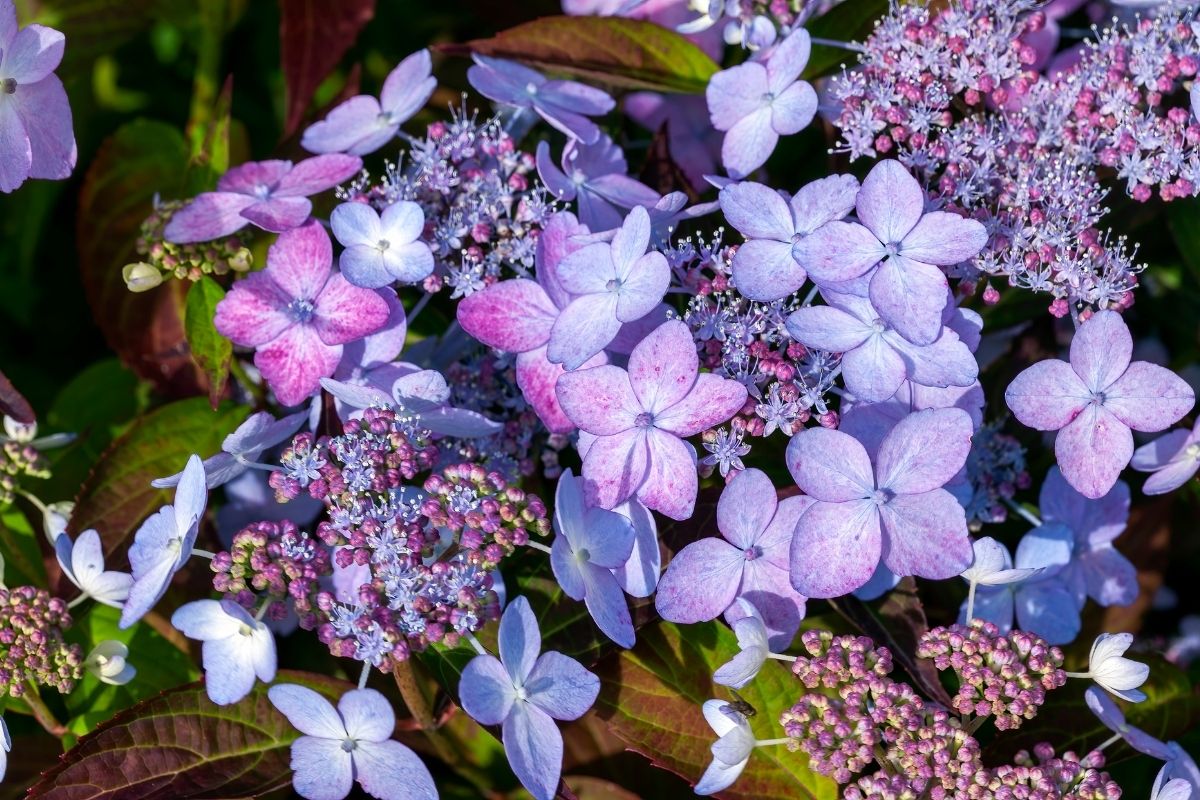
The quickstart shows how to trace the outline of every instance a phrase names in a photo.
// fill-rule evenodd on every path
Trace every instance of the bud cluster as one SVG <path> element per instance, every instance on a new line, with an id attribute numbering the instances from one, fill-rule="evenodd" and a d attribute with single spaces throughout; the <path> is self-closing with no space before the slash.
<path id="1" fill-rule="evenodd" d="M 64 642 L 63 633 L 73 623 L 63 599 L 50 596 L 47 591 L 30 586 L 21 586 L 10 589 L 0 588 L 0 690 L 13 697 L 23 697 L 31 682 L 56 689 L 61 693 L 69 693 L 83 674 L 83 655 L 80 646 Z"/>
<path id="2" fill-rule="evenodd" d="M 0 450 L 0 504 L 7 504 L 12 502 L 19 487 L 19 478 L 24 477 L 43 479 L 50 477 L 49 463 L 41 453 L 32 445 L 13 440 L 4 442 Z"/>
<path id="3" fill-rule="evenodd" d="M 253 255 L 248 247 L 247 232 L 242 230 L 237 234 L 211 241 L 186 244 L 178 244 L 166 240 L 163 233 L 172 216 L 185 205 L 185 201 L 159 201 L 151 214 L 142 224 L 135 250 L 144 260 L 124 266 L 122 275 L 129 289 L 135 292 L 147 291 L 170 279 L 195 281 L 206 275 L 223 275 L 229 272 L 247 272 L 253 264 Z"/>

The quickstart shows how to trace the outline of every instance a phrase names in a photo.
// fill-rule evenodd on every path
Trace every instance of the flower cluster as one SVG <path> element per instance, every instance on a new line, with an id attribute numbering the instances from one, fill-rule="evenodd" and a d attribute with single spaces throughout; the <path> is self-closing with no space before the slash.
<path id="1" fill-rule="evenodd" d="M 422 514 L 433 527 L 446 532 L 461 549 L 474 554 L 473 561 L 483 569 L 492 569 L 516 548 L 529 542 L 531 536 L 543 538 L 549 534 L 550 524 L 545 506 L 539 498 L 509 484 L 500 473 L 487 471 L 481 466 L 464 463 L 447 467 L 439 474 L 431 476 L 423 485 L 427 496 L 420 506 Z"/>
<path id="2" fill-rule="evenodd" d="M 265 616 L 269 619 L 278 621 L 286 618 L 290 609 L 297 614 L 301 628 L 310 630 L 316 627 L 318 617 L 315 606 L 319 580 L 331 572 L 329 553 L 323 546 L 289 520 L 277 522 L 265 521 L 252 523 L 235 534 L 229 550 L 216 553 L 211 563 L 214 590 L 229 596 L 247 610 L 256 611 L 260 603 L 270 603 Z"/>
<path id="3" fill-rule="evenodd" d="M 73 622 L 65 602 L 42 589 L 30 586 L 22 586 L 9 589 L 0 588 L 0 690 L 13 697 L 22 697 L 32 686 L 43 685 L 65 694 L 70 692 L 83 673 L 84 667 L 83 653 L 79 645 L 66 643 L 62 634 Z"/>
<path id="4" fill-rule="evenodd" d="M 157 201 L 151 215 L 142 223 L 135 250 L 142 260 L 123 267 L 122 276 L 130 290 L 136 292 L 147 291 L 170 279 L 195 281 L 206 275 L 222 276 L 230 272 L 246 273 L 253 265 L 253 255 L 249 247 L 253 239 L 245 232 L 201 243 L 175 243 L 165 238 L 164 231 L 173 215 L 185 205 L 182 200 Z"/>
<path id="5" fill-rule="evenodd" d="M 0 505 L 11 503 L 19 489 L 19 480 L 24 477 L 43 479 L 50 477 L 49 462 L 33 444 L 14 440 L 9 440 L 0 445 Z"/>

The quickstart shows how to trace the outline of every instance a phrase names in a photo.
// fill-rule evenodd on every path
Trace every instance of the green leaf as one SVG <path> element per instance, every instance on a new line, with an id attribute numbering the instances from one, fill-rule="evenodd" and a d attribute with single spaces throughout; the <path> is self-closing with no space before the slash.
<path id="1" fill-rule="evenodd" d="M 289 745 L 300 735 L 268 700 L 267 686 L 259 682 L 245 699 L 228 706 L 216 706 L 206 697 L 202 683 L 193 683 L 167 691 L 116 716 L 82 739 L 28 791 L 27 799 L 48 798 L 59 800 L 118 800 L 129 797 L 200 798 L 227 797 L 253 797 L 286 787 L 291 781 Z M 311 673 L 280 671 L 276 682 L 304 684 L 333 700 L 352 687 L 349 683 Z"/>
<path id="2" fill-rule="evenodd" d="M 1169 229 L 1185 266 L 1191 272 L 1193 283 L 1200 283 L 1200 225 L 1196 225 L 1200 217 L 1200 198 L 1182 198 L 1166 204 Z"/>
<path id="3" fill-rule="evenodd" d="M 875 21 L 888 12 L 888 0 L 856 0 L 842 3 L 805 26 L 813 38 L 847 42 L 863 41 L 871 32 Z M 819 44 L 815 44 L 803 75 L 807 79 L 817 78 L 838 70 L 840 65 L 857 63 L 857 56 L 846 49 Z"/>
<path id="4" fill-rule="evenodd" d="M 182 0 L 44 0 L 36 4 L 38 11 L 34 21 L 56 28 L 65 34 L 68 44 L 58 73 L 64 78 L 86 72 L 98 56 L 112 53 L 118 47 L 148 28 L 152 23 L 165 19 L 182 20 L 190 9 L 191 4 Z"/>
<path id="5" fill-rule="evenodd" d="M 642 629 L 636 647 L 603 660 L 595 669 L 603 682 L 595 711 L 609 729 L 631 749 L 695 783 L 712 759 L 710 747 L 716 736 L 701 714 L 701 703 L 712 698 L 729 698 L 728 689 L 713 685 L 710 675 L 739 651 L 735 635 L 717 621 L 687 626 L 685 630 L 671 623 L 662 622 Z M 806 755 L 777 745 L 756 748 L 741 778 L 721 796 L 733 800 L 795 800 L 799 798 L 830 800 L 837 797 L 837 784 L 808 770 Z M 784 735 L 777 719 L 806 690 L 779 662 L 769 659 L 758 676 L 739 693 L 758 711 L 750 720 L 756 736 L 764 740 Z"/>
<path id="6" fill-rule="evenodd" d="M 601 83 L 623 88 L 698 94 L 704 92 L 710 78 L 720 67 L 697 46 L 678 33 L 650 22 L 619 17 L 577 16 L 552 16 L 537 19 L 503 31 L 490 38 L 470 41 L 463 45 L 441 46 L 441 51 L 464 55 L 473 52 L 521 61 L 556 73 L 585 78 Z"/>
<path id="7" fill-rule="evenodd" d="M 215 327 L 214 321 L 216 306 L 225 295 L 225 291 L 210 277 L 204 276 L 193 284 L 187 295 L 184 320 L 186 336 L 193 358 L 209 379 L 209 400 L 213 408 L 217 407 L 229 377 L 229 371 L 232 354 L 232 342 L 220 334 Z"/>
<path id="8" fill-rule="evenodd" d="M 109 447 L 80 490 L 69 526 L 72 535 L 93 527 L 101 534 L 109 569 L 119 569 L 125 558 L 126 545 L 139 524 L 151 513 L 171 501 L 174 491 L 151 488 L 151 480 L 179 472 L 191 454 L 206 456 L 219 451 L 222 440 L 249 414 L 246 407 L 224 402 L 215 412 L 209 408 L 206 398 L 190 398 L 162 406 L 138 418 L 130 428 Z"/>
<path id="9" fill-rule="evenodd" d="M 31 525 L 27 517 L 17 507 L 11 506 L 0 515 L 0 550 L 3 554 L 4 564 L 4 572 L 0 579 L 4 584 L 10 586 L 30 585 L 43 588 L 47 583 L 47 576 L 39 540 L 41 527 Z"/>
<path id="10" fill-rule="evenodd" d="M 229 75 L 211 109 L 206 108 L 200 118 L 189 121 L 189 134 L 193 141 L 192 151 L 185 181 L 185 186 L 191 195 L 214 189 L 218 178 L 228 170 L 230 159 L 230 140 L 232 93 L 233 81 Z"/>

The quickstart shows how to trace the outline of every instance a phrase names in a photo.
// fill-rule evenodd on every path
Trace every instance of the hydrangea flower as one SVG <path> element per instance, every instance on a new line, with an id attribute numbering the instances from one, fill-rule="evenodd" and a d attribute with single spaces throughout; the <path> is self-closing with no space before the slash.
<path id="1" fill-rule="evenodd" d="M 719 72 L 710 79 L 705 93 L 713 126 L 726 133 L 722 146 L 722 163 L 733 178 L 742 178 L 764 164 L 775 148 L 780 135 L 794 134 L 806 127 L 814 118 L 818 102 L 816 93 L 810 84 L 798 79 L 809 59 L 811 44 L 808 32 L 799 28 L 781 42 L 764 62 L 750 61 Z"/>
<path id="2" fill-rule="evenodd" d="M 843 219 L 853 207 L 860 184 L 853 175 L 835 175 L 806 184 L 791 198 L 762 184 L 750 182 L 733 183 L 721 188 L 719 203 L 726 219 L 748 240 L 737 249 L 732 261 L 733 278 L 739 292 L 752 300 L 769 301 L 782 298 L 798 290 L 805 281 L 806 273 L 793 256 L 794 244 L 831 221 Z"/>
<path id="3" fill-rule="evenodd" d="M 582 472 L 589 500 L 609 509 L 636 495 L 644 505 L 676 520 L 690 517 L 698 489 L 695 453 L 682 439 L 728 420 L 745 402 L 748 393 L 743 385 L 710 373 L 699 374 L 699 360 L 688 326 L 678 319 L 662 323 L 632 350 L 627 370 L 609 364 L 562 374 L 555 387 L 562 410 L 581 430 L 595 437 L 583 458 Z"/>
<path id="4" fill-rule="evenodd" d="M 35 23 L 19 30 L 14 0 L 0 0 L 0 192 L 13 192 L 29 178 L 58 180 L 68 177 L 74 169 L 77 155 L 69 102 L 61 80 L 52 73 L 61 61 L 65 47 L 65 36 L 56 30 Z"/>
<path id="5" fill-rule="evenodd" d="M 278 420 L 267 412 L 257 412 L 251 415 L 223 440 L 221 452 L 203 461 L 207 488 L 211 489 L 224 485 L 246 472 L 264 451 L 281 443 L 293 435 L 308 418 L 307 412 L 301 411 Z M 151 485 L 156 488 L 170 488 L 178 485 L 183 472 L 168 477 L 152 480 Z"/>
<path id="6" fill-rule="evenodd" d="M 421 240 L 425 222 L 424 214 L 419 204 L 409 201 L 398 201 L 379 213 L 366 203 L 346 202 L 335 208 L 329 221 L 334 236 L 345 248 L 339 257 L 339 266 L 347 281 L 356 286 L 373 289 L 381 288 L 395 282 L 418 283 L 430 275 L 434 268 L 434 259 L 428 244 Z"/>
<path id="7" fill-rule="evenodd" d="M 1148 495 L 1164 494 L 1179 488 L 1192 478 L 1200 468 L 1200 420 L 1191 431 L 1184 429 L 1174 430 L 1136 449 L 1130 463 L 1133 468 L 1139 471 L 1154 473 L 1145 481 L 1143 491 Z"/>
<path id="8" fill-rule="evenodd" d="M 436 88 L 437 82 L 431 75 L 431 62 L 428 50 L 423 49 L 408 56 L 391 71 L 384 82 L 379 99 L 368 95 L 358 95 L 339 104 L 322 120 L 305 129 L 301 142 L 302 147 L 313 153 L 346 153 L 357 156 L 367 155 L 384 146 L 395 137 L 401 125 L 423 108 Z"/>
<path id="9" fill-rule="evenodd" d="M 86 668 L 102 682 L 112 685 L 124 685 L 133 679 L 136 675 L 137 671 L 134 666 L 128 663 L 129 649 L 124 643 L 114 640 L 106 640 L 97 644 L 89 654 L 84 662 Z"/>
<path id="10" fill-rule="evenodd" d="M 1070 677 L 1091 678 L 1099 686 L 1112 694 L 1129 702 L 1140 702 L 1146 699 L 1145 693 L 1136 688 L 1144 684 L 1149 675 L 1150 670 L 1148 665 L 1125 658 L 1124 654 L 1133 642 L 1133 634 L 1125 633 L 1114 634 L 1102 633 L 1095 640 L 1090 650 L 1088 672 L 1077 675 L 1072 673 Z"/>
<path id="11" fill-rule="evenodd" d="M 202 462 L 197 455 L 191 455 L 177 486 L 173 504 L 164 506 L 141 525 L 129 550 L 129 556 L 133 581 L 122 609 L 119 626 L 124 630 L 136 622 L 161 599 L 172 577 L 191 556 L 207 500 L 207 492 Z"/>
<path id="12" fill-rule="evenodd" d="M 842 374 L 847 388 L 857 399 L 872 402 L 884 401 L 896 395 L 906 381 L 930 387 L 969 386 L 978 378 L 978 365 L 970 350 L 953 330 L 944 326 L 940 336 L 929 345 L 913 344 L 881 319 L 877 311 L 866 298 L 845 294 L 828 293 L 829 305 L 801 307 L 786 319 L 787 330 L 794 339 L 809 348 L 842 353 Z"/>
<path id="13" fill-rule="evenodd" d="M 987 231 L 981 223 L 944 211 L 924 212 L 925 196 L 917 180 L 895 159 L 878 162 L 864 180 L 854 203 L 859 222 L 831 221 L 795 244 L 793 256 L 818 284 L 841 283 L 858 278 L 879 264 L 869 280 L 868 293 L 880 319 L 910 342 L 926 346 L 938 339 L 943 326 L 942 313 L 948 297 L 946 276 L 939 267 L 953 265 L 976 256 L 988 241 Z"/>
<path id="14" fill-rule="evenodd" d="M 972 553 L 963 509 L 943 487 L 963 466 L 970 448 L 972 428 L 969 416 L 958 408 L 917 411 L 898 423 L 883 440 L 874 460 L 859 441 L 840 431 L 822 428 L 806 429 L 792 438 L 787 450 L 787 466 L 800 489 L 816 500 L 798 520 L 791 548 L 791 582 L 798 592 L 809 597 L 835 597 L 852 591 L 869 581 L 881 559 L 895 575 L 944 579 L 960 573 L 971 563 Z"/>
<path id="15" fill-rule="evenodd" d="M 186 636 L 203 642 L 202 659 L 205 671 L 206 694 L 217 705 L 226 705 L 239 701 L 252 690 L 256 677 L 267 684 L 274 680 L 276 671 L 276 650 L 273 636 L 265 624 L 253 617 L 234 600 L 205 600 L 192 601 L 176 609 L 170 623 Z"/>
<path id="16" fill-rule="evenodd" d="M 1190 787 L 1193 795 L 1200 795 L 1200 770 L 1195 761 L 1182 747 L 1177 741 L 1166 742 L 1169 757 L 1159 775 L 1169 782 L 1177 779 L 1184 780 Z"/>
<path id="17" fill-rule="evenodd" d="M 1134 453 L 1132 430 L 1158 432 L 1182 418 L 1194 406 L 1194 394 L 1190 386 L 1171 371 L 1146 361 L 1131 362 L 1132 338 L 1122 317 L 1116 311 L 1100 310 L 1078 328 L 1070 345 L 1070 363 L 1055 359 L 1042 360 L 1017 375 L 1004 394 L 1009 407 L 1020 422 L 1037 430 L 1056 431 L 1055 453 L 1064 478 L 1086 498 L 1099 499 L 1111 489 Z"/>
<path id="18" fill-rule="evenodd" d="M 687 177 L 693 188 L 699 191 L 708 187 L 703 176 L 716 172 L 723 135 L 711 126 L 705 98 L 694 95 L 661 94 L 654 92 L 633 92 L 623 99 L 623 109 L 630 118 L 653 132 L 660 131 L 665 124 L 669 151 Z"/>
<path id="19" fill-rule="evenodd" d="M 653 514 L 634 497 L 616 506 L 612 510 L 629 520 L 634 530 L 634 541 L 631 553 L 624 565 L 612 571 L 622 589 L 631 596 L 639 598 L 649 597 L 657 588 L 661 570 L 661 553 L 656 522 Z"/>
<path id="20" fill-rule="evenodd" d="M 622 211 L 639 206 L 652 207 L 661 199 L 659 193 L 627 175 L 628 167 L 622 149 L 603 133 L 593 144 L 581 144 L 576 138 L 568 142 L 561 155 L 561 169 L 553 164 L 548 141 L 539 141 L 536 158 L 537 168 L 542 182 L 559 201 L 577 201 L 580 222 L 595 232 L 605 231 L 620 227 L 624 217 Z"/>
<path id="21" fill-rule="evenodd" d="M 621 587 L 613 573 L 627 562 L 632 552 L 635 534 L 631 521 L 613 511 L 586 505 L 580 483 L 568 468 L 560 477 L 556 490 L 553 523 L 556 536 L 551 548 L 551 563 L 554 574 L 564 593 L 573 599 L 584 601 L 592 618 L 603 633 L 622 647 L 631 648 L 635 642 L 635 633 Z"/>
<path id="22" fill-rule="evenodd" d="M 1191 785 L 1184 778 L 1169 778 L 1170 772 L 1170 765 L 1165 763 L 1157 775 L 1151 790 L 1150 800 L 1190 800 L 1193 793 Z"/>
<path id="23" fill-rule="evenodd" d="M 163 233 L 168 241 L 180 244 L 211 240 L 228 236 L 251 224 L 270 232 L 284 232 L 300 227 L 308 220 L 312 207 L 309 196 L 325 191 L 347 180 L 362 168 L 362 160 L 355 156 L 329 153 L 296 163 L 283 160 L 251 162 L 230 169 L 218 180 L 217 191 L 202 193 L 172 216 Z"/>
<path id="24" fill-rule="evenodd" d="M 1040 572 L 1042 568 L 1030 568 L 1014 569 L 1007 548 L 991 537 L 984 537 L 972 543 L 973 559 L 970 567 L 959 575 L 969 582 L 969 590 L 963 621 L 968 622 L 975 617 L 973 611 L 977 586 L 1001 586 L 1020 582 Z"/>
<path id="25" fill-rule="evenodd" d="M 64 532 L 55 539 L 56 556 L 65 576 L 86 595 L 103 604 L 119 609 L 127 598 L 134 578 L 128 573 L 105 570 L 103 549 L 99 534 L 93 528 L 83 531 L 73 543 L 69 535 Z"/>
<path id="26" fill-rule="evenodd" d="M 1166 761 L 1172 761 L 1173 754 L 1169 746 L 1138 728 L 1127 723 L 1124 714 L 1108 694 L 1097 687 L 1089 687 L 1085 693 L 1085 702 L 1101 723 L 1114 732 L 1116 738 L 1122 739 L 1132 748 L 1144 754 Z"/>
<path id="27" fill-rule="evenodd" d="M 537 242 L 534 280 L 518 278 L 499 282 L 460 300 L 456 310 L 458 322 L 469 334 L 488 346 L 516 354 L 516 381 L 525 398 L 551 433 L 568 433 L 576 428 L 559 406 L 554 389 L 557 379 L 564 371 L 561 365 L 550 362 L 547 357 L 547 345 L 554 322 L 573 297 L 561 284 L 556 273 L 557 267 L 563 258 L 585 246 L 576 239 L 589 233 L 587 226 L 580 225 L 573 214 L 559 211 L 548 219 Z M 580 366 L 595 366 L 608 362 L 603 354 L 598 354 Z"/>
<path id="28" fill-rule="evenodd" d="M 429 771 L 412 750 L 391 738 L 396 722 L 393 710 L 385 697 L 374 689 L 355 689 L 342 695 L 336 708 L 317 691 L 295 684 L 278 684 L 267 690 L 270 701 L 302 735 L 292 743 L 291 753 L 292 785 L 296 792 L 309 800 L 341 800 L 349 794 L 356 780 L 369 795 L 382 800 L 437 800 L 438 794 Z"/>
<path id="29" fill-rule="evenodd" d="M 0 717 L 0 780 L 3 780 L 7 769 L 8 753 L 11 752 L 12 742 L 11 736 L 6 723 L 1 715 Z"/>
<path id="30" fill-rule="evenodd" d="M 269 250 L 266 268 L 239 280 L 217 306 L 214 322 L 218 331 L 238 345 L 256 348 L 254 362 L 283 405 L 297 405 L 318 390 L 320 378 L 333 375 L 343 354 L 344 345 L 382 328 L 389 316 L 388 304 L 380 293 L 350 285 L 343 275 L 332 272 L 332 246 L 328 235 L 318 221 L 313 221 L 281 235 Z"/>
<path id="31" fill-rule="evenodd" d="M 560 779 L 563 751 L 562 736 L 553 720 L 574 720 L 583 715 L 594 703 L 600 688 L 599 679 L 576 661 L 555 651 L 540 653 L 541 636 L 536 618 L 525 597 L 517 597 L 506 607 L 500 622 L 498 635 L 500 659 L 485 653 L 475 657 L 463 671 L 459 689 L 463 709 L 482 725 L 501 725 L 504 748 L 512 769 L 525 788 L 538 800 L 553 800 Z"/>
<path id="32" fill-rule="evenodd" d="M 1042 637 L 1051 644 L 1065 644 L 1074 640 L 1081 627 L 1079 607 L 1061 572 L 1071 559 L 1073 548 L 1073 534 L 1064 526 L 1050 521 L 1026 533 L 1017 547 L 1015 566 L 1017 570 L 1033 570 L 1038 572 L 1024 581 L 981 587 L 976 594 L 973 617 L 992 623 L 1005 633 L 1013 628 L 1014 614 L 1018 628 Z M 1013 565 L 1005 547 L 1002 554 L 1005 570 Z M 965 603 L 960 612 L 960 621 L 967 622 Z"/>
<path id="33" fill-rule="evenodd" d="M 1136 567 L 1113 546 L 1113 542 L 1126 528 L 1130 506 L 1130 488 L 1120 480 L 1101 498 L 1087 499 L 1068 484 L 1059 468 L 1055 467 L 1048 472 L 1039 496 L 1039 509 L 1044 522 L 1064 525 L 1074 536 L 1072 559 L 1062 572 L 1062 578 L 1074 593 L 1078 607 L 1082 608 L 1088 595 L 1102 606 L 1128 605 L 1136 599 L 1139 589 Z"/>
<path id="34" fill-rule="evenodd" d="M 665 255 L 653 250 L 647 252 L 651 235 L 650 218 L 645 208 L 636 207 L 628 215 L 610 242 L 594 242 L 568 255 L 558 264 L 557 277 L 563 288 L 575 296 L 553 322 L 547 346 L 547 357 L 551 362 L 560 363 L 568 370 L 575 369 L 610 345 L 624 324 L 633 323 L 651 313 L 661 302 L 670 284 L 671 274 Z"/>
<path id="35" fill-rule="evenodd" d="M 783 649 L 790 644 L 805 613 L 805 598 L 789 585 L 789 562 L 793 532 L 802 514 L 814 503 L 812 497 L 794 496 L 778 501 L 775 487 L 765 473 L 755 468 L 738 473 L 726 486 L 719 499 L 716 513 L 717 527 L 724 538 L 708 537 L 688 544 L 673 557 L 659 583 L 655 604 L 661 616 L 671 622 L 688 623 L 710 620 L 729 610 L 741 598 L 756 607 L 769 632 L 771 646 Z"/>
<path id="36" fill-rule="evenodd" d="M 321 379 L 321 386 L 333 395 L 341 405 L 354 409 L 363 409 L 373 406 L 394 406 L 401 409 L 418 425 L 435 434 L 467 438 L 488 436 L 499 432 L 503 426 L 474 411 L 452 407 L 449 403 L 451 390 L 444 376 L 435 370 L 422 370 L 411 364 L 401 364 L 402 369 L 391 387 L 390 395 L 372 386 L 349 384 L 325 378 Z"/>
<path id="37" fill-rule="evenodd" d="M 740 689 L 756 677 L 766 660 L 770 655 L 769 635 L 765 624 L 756 607 L 744 598 L 740 598 L 734 602 L 740 613 L 745 614 L 730 624 L 738 640 L 739 653 L 716 670 L 712 678 L 715 683 Z"/>
<path id="38" fill-rule="evenodd" d="M 698 796 L 710 795 L 722 791 L 732 785 L 742 773 L 756 744 L 756 739 L 745 716 L 735 709 L 725 701 L 713 699 L 705 702 L 702 707 L 703 716 L 719 738 L 712 746 L 713 760 L 693 789 Z"/>
<path id="39" fill-rule="evenodd" d="M 468 71 L 468 81 L 481 94 L 495 102 L 521 109 L 531 109 L 552 126 L 569 136 L 589 145 L 596 142 L 601 134 L 600 129 L 587 117 L 608 114 L 615 106 L 615 100 L 604 91 L 573 81 L 548 79 L 541 73 L 512 61 L 489 57 L 476 53 L 472 56 L 475 63 Z"/>

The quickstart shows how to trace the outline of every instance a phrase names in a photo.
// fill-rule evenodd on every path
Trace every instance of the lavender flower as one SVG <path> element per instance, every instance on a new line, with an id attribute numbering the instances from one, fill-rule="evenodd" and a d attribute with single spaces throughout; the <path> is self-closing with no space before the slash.
<path id="1" fill-rule="evenodd" d="M 1172 761 L 1174 755 L 1168 745 L 1151 736 L 1142 730 L 1127 723 L 1124 714 L 1111 698 L 1102 690 L 1094 686 L 1088 688 L 1085 693 L 1085 700 L 1088 707 L 1097 717 L 1101 723 L 1114 732 L 1113 740 L 1122 739 L 1131 747 L 1140 752 L 1165 761 Z"/>
<path id="2" fill-rule="evenodd" d="M 622 150 L 607 135 L 603 134 L 592 144 L 581 144 L 578 139 L 573 139 L 565 146 L 561 156 L 561 170 L 551 161 L 549 145 L 546 141 L 539 142 L 537 150 L 537 169 L 542 181 L 552 194 L 561 201 L 577 201 L 580 223 L 595 231 L 606 231 L 619 227 L 624 217 L 622 211 L 641 206 L 651 209 L 660 199 L 659 193 L 627 175 L 628 167 Z"/>
<path id="3" fill-rule="evenodd" d="M 98 643 L 88 655 L 84 662 L 84 667 L 102 682 L 111 685 L 123 685 L 128 683 L 136 676 L 137 670 L 133 665 L 128 663 L 129 649 L 124 643 L 114 640 L 106 640 Z"/>
<path id="4" fill-rule="evenodd" d="M 712 746 L 713 759 L 694 789 L 695 793 L 702 796 L 720 792 L 732 785 L 743 771 L 756 744 L 756 740 L 745 716 L 724 701 L 713 699 L 703 703 L 702 711 L 707 722 L 719 738 Z"/>
<path id="5" fill-rule="evenodd" d="M 731 626 L 737 638 L 739 653 L 714 672 L 713 682 L 739 689 L 755 678 L 770 654 L 770 645 L 766 626 L 756 607 L 744 598 L 739 598 L 734 602 L 738 612 L 745 615 L 733 621 Z"/>
<path id="6" fill-rule="evenodd" d="M 477 53 L 472 55 L 475 63 L 468 71 L 468 79 L 473 87 L 487 98 L 501 104 L 534 111 L 552 126 L 569 136 L 588 144 L 596 143 L 601 134 L 599 128 L 586 117 L 606 114 L 615 107 L 615 101 L 605 92 L 575 81 L 549 80 L 539 72 L 511 61 L 484 56 Z"/>
<path id="7" fill-rule="evenodd" d="M 334 235 L 345 248 L 339 257 L 339 266 L 347 281 L 358 287 L 378 289 L 396 282 L 419 283 L 434 271 L 434 258 L 428 246 L 421 238 L 426 221 L 421 206 L 409 201 L 400 201 L 389 206 L 380 214 L 364 203 L 344 203 L 335 208 L 329 221 Z"/>
<path id="8" fill-rule="evenodd" d="M 99 534 L 92 528 L 81 533 L 73 543 L 65 532 L 55 538 L 56 556 L 64 575 L 80 589 L 82 593 L 105 605 L 119 609 L 128 597 L 133 578 L 129 573 L 104 570 L 104 556 Z"/>
<path id="9" fill-rule="evenodd" d="M 1140 447 L 1134 451 L 1130 464 L 1135 470 L 1153 473 L 1145 482 L 1143 490 L 1147 495 L 1165 494 L 1178 488 L 1190 480 L 1200 468 L 1200 420 L 1191 431 L 1180 429 L 1174 430 Z"/>
<path id="10" fill-rule="evenodd" d="M 1149 676 L 1149 666 L 1124 657 L 1125 652 L 1133 642 L 1133 635 L 1126 633 L 1114 634 L 1102 633 L 1095 640 L 1089 653 L 1089 664 L 1087 673 L 1073 677 L 1083 677 L 1090 678 L 1107 691 L 1129 702 L 1140 702 L 1146 699 L 1146 694 L 1138 689 Z"/>
<path id="11" fill-rule="evenodd" d="M 274 680 L 276 671 L 276 652 L 274 640 L 266 626 L 233 601 L 199 600 L 188 603 L 176 610 L 171 619 L 172 625 L 190 638 L 203 641 L 202 655 L 205 672 L 205 686 L 208 697 L 219 706 L 241 701 L 253 688 L 256 677 L 267 684 Z"/>
<path id="12" fill-rule="evenodd" d="M 307 418 L 308 414 L 302 411 L 277 420 L 268 412 L 257 412 L 251 415 L 223 440 L 221 452 L 204 460 L 203 464 L 207 489 L 211 490 L 227 483 L 246 472 L 263 452 L 279 444 L 294 434 Z M 151 485 L 155 488 L 169 488 L 178 486 L 183 472 L 168 477 L 152 480 Z"/>

